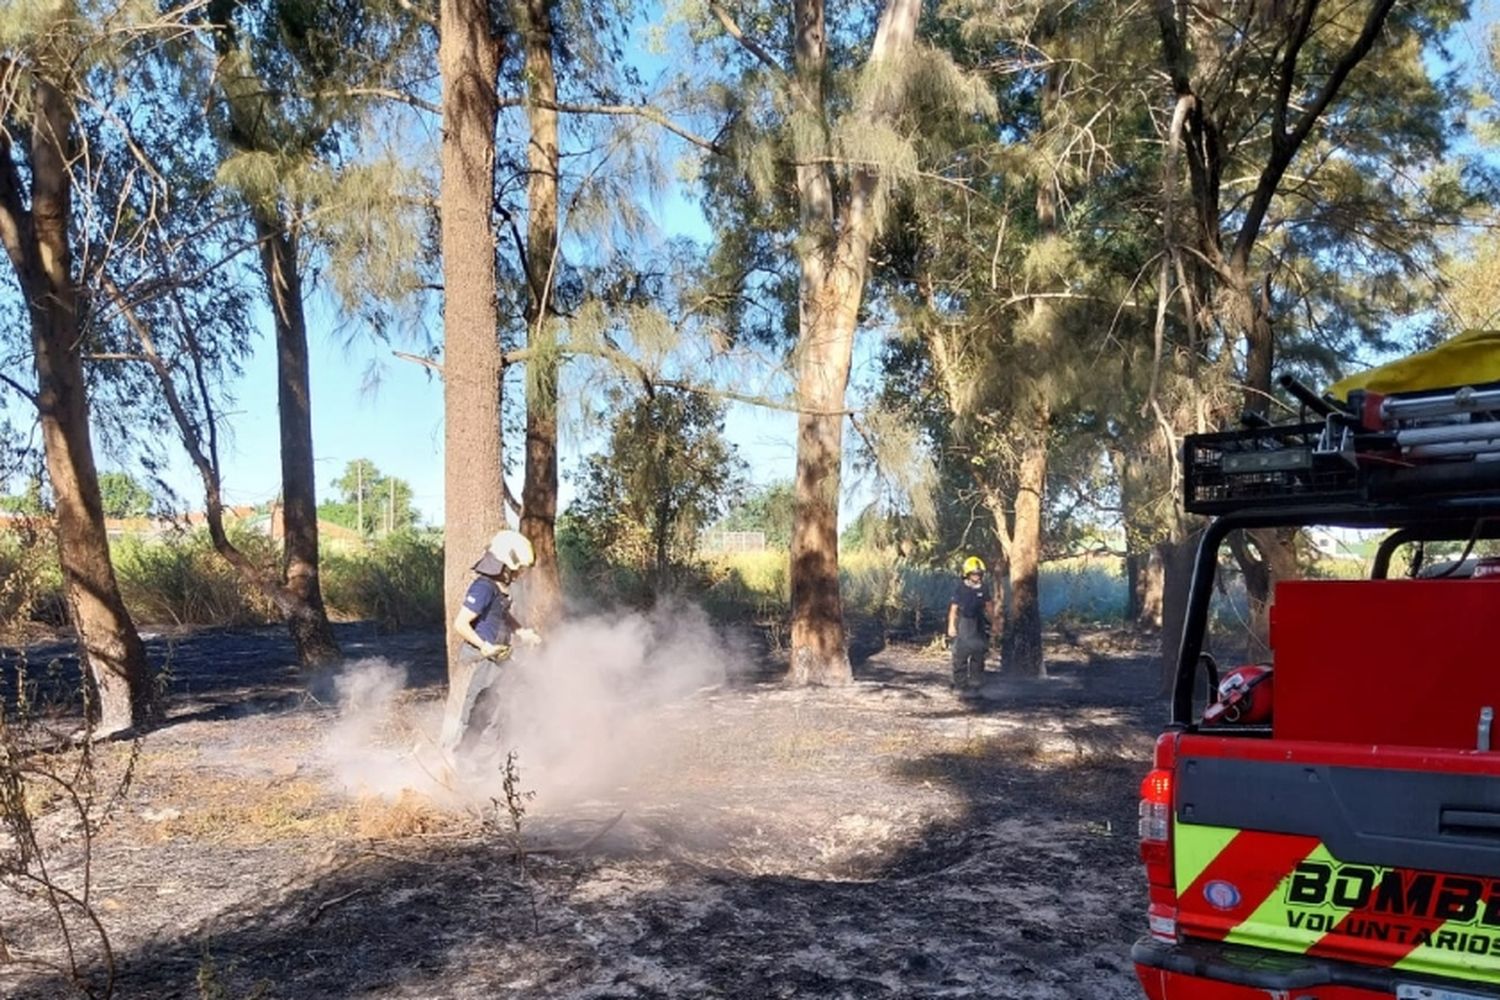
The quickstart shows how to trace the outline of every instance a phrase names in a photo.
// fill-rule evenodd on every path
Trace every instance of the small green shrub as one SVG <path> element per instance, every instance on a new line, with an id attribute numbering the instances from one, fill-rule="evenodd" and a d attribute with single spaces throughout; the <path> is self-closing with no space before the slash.
<path id="1" fill-rule="evenodd" d="M 5 522 L 0 529 L 0 638 L 19 639 L 32 624 L 61 625 L 66 621 L 66 608 L 52 522 L 44 518 L 23 518 Z"/>
<path id="2" fill-rule="evenodd" d="M 202 529 L 158 539 L 127 536 L 112 544 L 112 555 L 123 598 L 132 616 L 138 623 L 190 625 L 242 625 L 263 624 L 280 620 L 275 608 L 266 597 L 241 579 L 237 572 L 215 551 L 207 531 Z M 279 551 L 271 538 L 245 527 L 230 527 L 230 539 L 247 557 L 274 573 Z"/>
<path id="3" fill-rule="evenodd" d="M 1111 558 L 1075 557 L 1042 565 L 1039 575 L 1039 597 L 1043 619 L 1050 622 L 1065 619 L 1071 622 L 1103 623 L 1123 621 L 1127 603 L 1127 584 L 1123 575 L 1123 561 Z"/>
<path id="4" fill-rule="evenodd" d="M 384 537 L 362 552 L 323 555 L 321 571 L 325 604 L 340 617 L 375 620 L 383 630 L 392 631 L 405 627 L 439 625 L 444 621 L 443 590 L 443 545 L 441 535 L 425 532 L 403 531 Z"/>

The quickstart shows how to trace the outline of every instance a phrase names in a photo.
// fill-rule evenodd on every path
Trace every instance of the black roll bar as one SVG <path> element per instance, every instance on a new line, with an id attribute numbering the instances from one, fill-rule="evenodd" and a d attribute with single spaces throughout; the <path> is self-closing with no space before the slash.
<path id="1" fill-rule="evenodd" d="M 1202 533 L 1193 568 L 1173 690 L 1172 726 L 1183 727 L 1193 726 L 1192 700 L 1197 664 L 1205 635 L 1219 548 L 1232 530 L 1310 526 L 1396 529 L 1377 549 L 1373 575 L 1382 579 L 1388 571 L 1391 556 L 1397 547 L 1410 541 L 1461 540 L 1473 537 L 1500 538 L 1500 495 L 1476 497 L 1461 497 L 1416 504 L 1351 504 L 1245 510 L 1230 513 L 1211 520 Z"/>

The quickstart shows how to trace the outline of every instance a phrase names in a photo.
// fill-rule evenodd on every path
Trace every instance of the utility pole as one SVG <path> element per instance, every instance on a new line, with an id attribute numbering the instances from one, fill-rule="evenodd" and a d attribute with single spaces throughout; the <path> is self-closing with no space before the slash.
<path id="1" fill-rule="evenodd" d="M 395 479 L 393 475 L 388 481 L 389 489 L 389 497 L 387 535 L 394 533 L 395 521 Z"/>
<path id="2" fill-rule="evenodd" d="M 364 536 L 363 505 L 363 460 L 356 460 L 357 480 L 357 518 L 356 525 L 361 536 Z"/>

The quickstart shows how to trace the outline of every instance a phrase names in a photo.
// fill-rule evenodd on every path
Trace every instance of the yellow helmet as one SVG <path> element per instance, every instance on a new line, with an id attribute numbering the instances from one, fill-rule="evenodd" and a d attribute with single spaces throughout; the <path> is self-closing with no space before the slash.
<path id="1" fill-rule="evenodd" d="M 966 576 L 977 573 L 984 574 L 986 567 L 982 559 L 976 556 L 970 556 L 963 561 L 962 568 L 962 575 Z"/>

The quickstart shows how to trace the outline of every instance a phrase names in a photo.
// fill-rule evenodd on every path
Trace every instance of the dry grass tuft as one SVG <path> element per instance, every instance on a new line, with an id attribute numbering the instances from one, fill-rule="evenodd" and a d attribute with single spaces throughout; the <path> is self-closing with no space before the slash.
<path id="1" fill-rule="evenodd" d="M 183 808 L 181 814 L 163 822 L 162 833 L 169 838 L 186 838 L 221 844 L 251 845 L 285 839 L 346 836 L 356 827 L 356 811 L 333 800 L 318 782 L 302 779 L 261 782 L 241 778 L 199 781 L 193 789 L 193 802 Z"/>
<path id="2" fill-rule="evenodd" d="M 362 837 L 381 840 L 395 840 L 432 833 L 451 825 L 451 821 L 428 799 L 410 790 L 403 790 L 395 800 L 372 796 L 364 797 L 359 801 L 356 812 L 355 831 Z"/>

